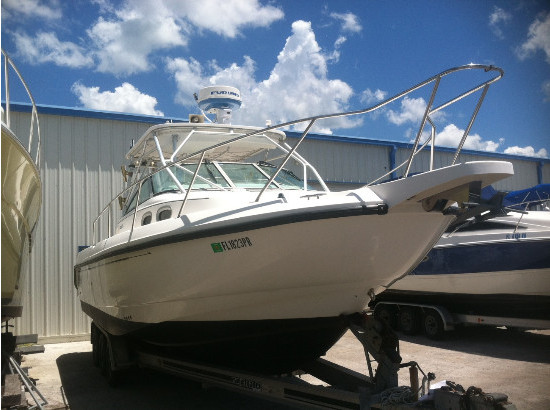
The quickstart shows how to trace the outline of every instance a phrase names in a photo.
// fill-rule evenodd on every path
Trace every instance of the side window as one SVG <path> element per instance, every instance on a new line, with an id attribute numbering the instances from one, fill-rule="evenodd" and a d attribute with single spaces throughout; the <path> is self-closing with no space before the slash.
<path id="1" fill-rule="evenodd" d="M 134 210 L 136 206 L 137 198 L 137 191 L 135 191 L 131 197 L 130 201 L 127 202 L 128 205 L 127 206 L 123 214 L 125 215 Z"/>
<path id="2" fill-rule="evenodd" d="M 152 221 L 152 214 L 149 212 L 143 216 L 142 221 L 142 225 L 147 225 L 151 223 Z"/>
<path id="3" fill-rule="evenodd" d="M 143 203 L 144 202 L 153 196 L 153 191 L 151 178 L 147 178 L 142 184 L 139 199 L 139 204 Z"/>
<path id="4" fill-rule="evenodd" d="M 172 216 L 172 209 L 169 207 L 165 207 L 167 208 L 162 208 L 157 214 L 157 220 L 160 221 L 168 219 Z"/>

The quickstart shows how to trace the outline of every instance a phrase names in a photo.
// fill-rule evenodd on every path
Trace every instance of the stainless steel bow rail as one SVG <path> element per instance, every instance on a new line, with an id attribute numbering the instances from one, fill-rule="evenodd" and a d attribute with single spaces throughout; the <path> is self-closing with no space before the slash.
<path id="1" fill-rule="evenodd" d="M 425 109 L 408 159 L 393 169 L 367 184 L 371 185 L 376 183 L 403 168 L 402 178 L 408 177 L 415 158 L 426 146 L 431 145 L 429 171 L 434 169 L 434 153 L 437 131 L 433 115 L 469 96 L 479 92 L 480 95 L 456 149 L 451 165 L 455 164 L 467 138 L 490 86 L 503 77 L 504 73 L 501 68 L 490 65 L 469 64 L 446 70 L 422 82 L 373 106 L 364 109 L 309 117 L 282 123 L 262 129 L 243 134 L 192 153 L 174 162 L 168 161 L 153 172 L 137 179 L 114 198 L 109 203 L 100 213 L 93 224 L 93 239 L 92 243 L 96 243 L 96 235 L 99 223 L 105 216 L 107 220 L 107 237 L 113 236 L 111 220 L 114 216 L 114 208 L 127 193 L 139 187 L 145 179 L 172 166 L 182 164 L 192 158 L 199 157 L 208 152 L 231 144 L 243 139 L 264 134 L 269 131 L 290 127 L 302 123 L 306 124 L 304 130 L 295 145 L 291 147 L 287 144 L 278 144 L 274 141 L 270 140 L 283 150 L 284 155 L 280 164 L 257 195 L 255 202 L 259 202 L 263 194 L 272 184 L 288 162 L 292 158 L 303 164 L 305 168 L 312 169 L 324 190 L 328 192 L 328 188 L 314 169 L 305 159 L 298 154 L 297 150 L 315 124 L 321 120 L 372 113 L 425 87 L 432 86 L 430 97 Z M 436 96 L 441 88 L 442 81 L 452 74 L 470 70 L 476 70 L 494 74 L 488 79 L 466 90 L 436 106 Z M 421 143 L 427 123 L 431 127 L 429 138 Z M 187 187 L 180 187 L 182 193 L 191 190 L 195 179 L 194 177 Z M 183 207 L 175 217 L 180 217 Z M 133 212 L 137 213 L 137 205 Z"/>
<path id="2" fill-rule="evenodd" d="M 131 340 L 111 335 L 96 323 L 92 323 L 91 336 L 94 364 L 100 368 L 110 384 L 114 386 L 124 382 L 124 373 L 136 367 L 148 368 L 198 382 L 207 387 L 216 387 L 304 408 L 333 409 L 365 409 L 388 408 L 395 410 L 409 409 L 416 404 L 420 404 L 419 397 L 423 395 L 422 408 L 460 410 L 467 399 L 479 409 L 515 409 L 514 405 L 507 403 L 507 397 L 501 394 L 489 396 L 499 398 L 487 401 L 487 395 L 478 394 L 476 398 L 465 398 L 465 393 L 451 391 L 447 389 L 430 391 L 430 383 L 436 376 L 431 373 L 425 374 L 416 362 L 401 363 L 397 336 L 387 325 L 370 316 L 356 314 L 345 318 L 352 332 L 364 347 L 369 374 L 365 375 L 321 358 L 302 366 L 301 370 L 290 374 L 273 376 L 217 366 L 157 354 L 150 348 L 132 344 Z M 409 368 L 410 386 L 398 386 L 398 370 Z M 306 373 L 318 379 L 317 384 L 309 383 L 299 377 Z M 376 370 L 372 368 L 373 363 L 377 365 Z M 423 379 L 418 378 L 419 371 Z"/>

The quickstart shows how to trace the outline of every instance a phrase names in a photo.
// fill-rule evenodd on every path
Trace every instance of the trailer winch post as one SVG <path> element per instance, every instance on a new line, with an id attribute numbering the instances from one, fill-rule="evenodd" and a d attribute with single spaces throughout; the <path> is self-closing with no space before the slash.
<path id="1" fill-rule="evenodd" d="M 378 365 L 374 377 L 375 391 L 372 393 L 378 393 L 390 388 L 398 387 L 398 372 L 400 365 L 402 359 L 399 352 L 399 342 L 397 336 L 386 323 L 380 321 L 371 316 L 365 315 L 352 315 L 348 326 L 352 332 L 362 345 L 365 352 L 367 362 L 369 366 L 369 373 L 373 373 L 370 364 L 370 355 Z"/>
<path id="2" fill-rule="evenodd" d="M 418 369 L 415 365 L 409 368 L 410 382 L 410 384 L 412 392 L 412 400 L 417 401 L 419 397 L 418 395 L 419 389 Z"/>

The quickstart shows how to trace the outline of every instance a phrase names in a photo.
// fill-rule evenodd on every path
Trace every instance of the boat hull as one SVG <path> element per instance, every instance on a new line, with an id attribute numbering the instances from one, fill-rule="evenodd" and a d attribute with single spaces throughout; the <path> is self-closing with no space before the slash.
<path id="1" fill-rule="evenodd" d="M 2 122 L 1 147 L 1 160 L 2 194 L 1 257 L 2 265 L 1 278 L 2 321 L 22 315 L 21 293 L 26 274 L 31 244 L 31 237 L 38 219 L 42 196 L 39 172 L 34 162 L 14 134 Z"/>
<path id="2" fill-rule="evenodd" d="M 421 260 L 438 236 L 426 235 L 424 229 L 441 233 L 453 217 L 441 215 L 437 216 L 420 211 L 412 217 L 410 213 L 389 213 L 385 215 L 353 215 L 298 222 L 280 220 L 273 226 L 268 219 L 254 229 L 245 229 L 238 224 L 205 237 L 162 238 L 155 243 L 148 240 L 149 247 L 138 247 L 99 258 L 93 258 L 75 268 L 75 282 L 81 300 L 114 318 L 132 323 L 157 323 L 167 321 L 218 321 L 296 319 L 338 316 L 362 311 L 370 299 L 369 293 L 376 293 L 388 280 L 405 274 Z M 105 324 L 108 331 L 116 335 L 126 332 L 122 327 Z M 400 249 L 398 254 L 391 253 L 392 249 Z"/>
<path id="3" fill-rule="evenodd" d="M 451 217 L 418 212 L 405 235 L 393 231 L 407 226 L 411 214 L 360 215 L 299 222 L 291 222 L 241 231 L 238 235 L 217 235 L 164 244 L 110 257 L 77 267 L 75 279 L 84 312 L 112 335 L 123 335 L 174 354 L 236 366 L 277 372 L 294 370 L 303 363 L 321 356 L 341 337 L 348 325 L 341 317 L 363 311 L 379 284 L 405 273 L 417 264 L 433 245 L 434 236 L 424 234 L 423 228 L 443 232 Z M 221 244 L 223 252 L 215 252 L 212 244 Z M 400 249 L 399 256 L 392 255 L 391 249 Z"/>
<path id="4" fill-rule="evenodd" d="M 444 306 L 454 313 L 513 318 L 550 320 L 550 240 L 549 231 L 533 229 L 516 230 L 514 224 L 507 231 L 502 229 L 500 233 L 487 234 L 490 240 L 484 242 L 471 236 L 457 236 L 454 240 L 459 244 L 449 244 L 454 238 L 443 238 L 422 263 L 410 274 L 379 295 L 376 301 L 397 301 L 413 303 L 432 304 Z M 497 234 L 502 239 L 493 240 Z"/>

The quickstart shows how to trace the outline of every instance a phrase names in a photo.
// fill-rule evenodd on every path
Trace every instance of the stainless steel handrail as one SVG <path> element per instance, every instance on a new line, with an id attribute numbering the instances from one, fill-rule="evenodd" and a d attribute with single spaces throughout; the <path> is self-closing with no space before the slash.
<path id="1" fill-rule="evenodd" d="M 431 143 L 430 171 L 433 167 L 433 153 L 436 135 L 435 126 L 431 118 L 433 114 L 478 91 L 483 90 L 467 127 L 457 148 L 452 164 L 455 163 L 469 133 L 490 85 L 502 78 L 504 73 L 501 68 L 491 65 L 470 64 L 452 68 L 435 75 L 373 106 L 363 109 L 352 111 L 314 116 L 286 122 L 250 132 L 205 148 L 192 153 L 173 163 L 163 163 L 162 167 L 158 168 L 155 172 L 159 172 L 175 164 L 180 164 L 193 157 L 203 155 L 207 152 L 238 141 L 247 138 L 281 128 L 287 128 L 293 125 L 308 122 L 298 141 L 292 148 L 288 149 L 286 155 L 276 170 L 261 190 L 255 201 L 258 202 L 265 191 L 273 182 L 291 157 L 301 158 L 296 151 L 303 141 L 315 123 L 320 120 L 364 114 L 373 112 L 422 88 L 429 84 L 434 83 L 429 102 L 426 108 L 410 154 L 407 160 L 384 175 L 367 184 L 371 185 L 407 165 L 402 177 L 408 177 L 414 158 L 427 144 Z M 452 73 L 465 70 L 483 70 L 487 72 L 497 72 L 498 74 L 436 107 L 432 108 L 441 80 Z M 141 183 L 142 178 L 122 191 L 105 207 L 94 221 L 93 225 L 94 239 L 96 224 L 102 215 L 117 199 L 134 186 Z M 432 128 L 430 137 L 418 148 L 425 126 L 427 121 Z M 316 169 L 308 163 L 304 164 L 310 167 L 318 177 Z M 137 202 L 134 211 L 134 220 L 138 206 Z M 321 184 L 325 187 L 324 182 L 320 178 Z M 183 206 L 178 214 L 180 217 Z M 107 236 L 112 236 L 110 231 Z"/>
<path id="2" fill-rule="evenodd" d="M 40 165 L 41 137 L 40 128 L 36 104 L 31 92 L 27 84 L 19 70 L 15 64 L 8 55 L 4 49 L 1 49 L 1 52 L 4 57 L 4 79 L 5 77 L 4 85 L 5 95 L 6 99 L 5 103 L 6 107 L 5 116 L 5 123 L 8 128 L 11 128 L 10 90 L 9 74 L 10 68 L 9 70 L 10 65 L 17 75 L 25 90 L 32 104 L 30 129 L 29 133 L 28 146 L 27 150 L 33 159 L 38 169 Z M 37 137 L 36 152 L 33 153 L 32 142 L 33 144 L 34 130 L 34 125 L 36 121 Z"/>

